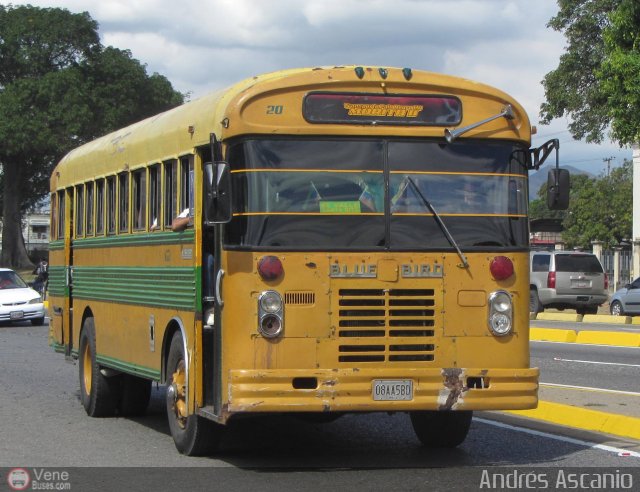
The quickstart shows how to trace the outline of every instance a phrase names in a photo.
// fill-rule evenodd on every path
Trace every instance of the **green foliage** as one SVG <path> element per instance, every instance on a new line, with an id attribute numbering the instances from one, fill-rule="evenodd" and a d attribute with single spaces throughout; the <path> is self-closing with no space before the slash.
<path id="1" fill-rule="evenodd" d="M 530 208 L 530 219 L 551 218 L 563 218 L 564 231 L 562 237 L 569 249 L 576 247 L 587 249 L 591 248 L 591 242 L 595 240 L 603 241 L 606 249 L 616 246 L 623 240 L 630 238 L 632 233 L 632 161 L 626 160 L 622 166 L 611 171 L 610 175 L 591 178 L 585 175 L 572 175 L 569 208 L 565 211 L 551 211 L 546 206 L 546 184 L 541 187 L 538 193 L 539 198 L 532 201 Z"/>
<path id="2" fill-rule="evenodd" d="M 48 182 L 52 169 L 60 158 L 71 149 L 104 134 L 180 104 L 185 97 L 173 89 L 169 81 L 159 74 L 148 75 L 145 66 L 133 58 L 129 51 L 101 46 L 96 23 L 87 13 L 75 14 L 65 9 L 24 6 L 0 6 L 0 143 L 1 187 L 5 232 L 17 213 L 23 213 L 48 193 Z M 4 204 L 17 204 L 17 211 L 10 222 L 5 215 Z M 3 260 L 7 245 L 3 234 Z"/>
<path id="3" fill-rule="evenodd" d="M 564 33 L 568 43 L 565 53 L 561 56 L 558 67 L 546 75 L 542 83 L 545 89 L 546 101 L 541 106 L 542 123 L 549 123 L 552 119 L 567 116 L 571 119 L 569 130 L 576 139 L 585 138 L 587 142 L 602 142 L 606 129 L 611 128 L 611 137 L 622 145 L 634 143 L 640 139 L 640 3 L 636 0 L 558 0 L 559 12 L 549 23 L 549 27 Z"/>
<path id="4" fill-rule="evenodd" d="M 611 24 L 604 30 L 603 35 L 607 55 L 596 75 L 601 82 L 602 90 L 608 97 L 609 114 L 612 121 L 612 137 L 623 144 L 631 144 L 640 141 L 640 4 L 635 0 L 623 0 L 615 11 L 611 13 L 610 20 Z"/>

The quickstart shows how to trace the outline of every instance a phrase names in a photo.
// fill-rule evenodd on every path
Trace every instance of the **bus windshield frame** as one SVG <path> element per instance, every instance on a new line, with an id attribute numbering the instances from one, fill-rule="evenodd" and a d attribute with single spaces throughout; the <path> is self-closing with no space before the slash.
<path id="1" fill-rule="evenodd" d="M 233 218 L 224 231 L 226 249 L 301 251 L 453 251 L 454 247 L 439 226 L 433 211 L 442 219 L 461 248 L 466 251 L 523 251 L 528 248 L 527 191 L 527 165 L 523 158 L 527 151 L 523 144 L 508 140 L 461 139 L 449 144 L 440 139 L 333 137 L 249 137 L 233 141 L 229 146 L 227 156 L 232 170 Z M 429 209 L 415 191 L 414 184 L 434 208 Z"/>

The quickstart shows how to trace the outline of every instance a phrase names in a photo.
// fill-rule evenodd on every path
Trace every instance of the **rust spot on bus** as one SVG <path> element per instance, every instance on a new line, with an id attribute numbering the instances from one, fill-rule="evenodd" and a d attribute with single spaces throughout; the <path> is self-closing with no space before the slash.
<path id="1" fill-rule="evenodd" d="M 444 411 L 452 410 L 463 401 L 463 393 L 469 389 L 464 386 L 464 379 L 463 370 L 459 368 L 444 368 L 442 371 L 444 389 L 440 391 L 439 402 L 439 410 Z"/>

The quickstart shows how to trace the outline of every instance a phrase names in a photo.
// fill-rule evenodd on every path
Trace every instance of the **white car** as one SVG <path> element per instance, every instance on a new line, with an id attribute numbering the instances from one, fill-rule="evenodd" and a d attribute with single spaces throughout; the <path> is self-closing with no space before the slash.
<path id="1" fill-rule="evenodd" d="M 20 276 L 15 271 L 4 268 L 0 268 L 0 322 L 8 322 L 30 320 L 33 325 L 43 325 L 45 318 L 45 310 L 42 297 L 34 290 L 28 286 Z"/>

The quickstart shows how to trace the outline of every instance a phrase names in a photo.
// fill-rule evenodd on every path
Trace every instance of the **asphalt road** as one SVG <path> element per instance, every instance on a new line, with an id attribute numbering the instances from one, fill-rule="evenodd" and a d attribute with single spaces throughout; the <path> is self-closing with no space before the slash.
<path id="1" fill-rule="evenodd" d="M 315 424 L 290 416 L 267 416 L 239 420 L 228 429 L 221 453 L 213 457 L 195 458 L 182 456 L 174 448 L 164 413 L 162 387 L 155 388 L 147 416 L 133 419 L 118 418 L 96 419 L 87 417 L 79 400 L 77 366 L 66 362 L 47 345 L 48 327 L 24 326 L 0 326 L 0 435 L 0 467 L 49 467 L 54 470 L 69 469 L 74 490 L 183 490 L 215 486 L 219 490 L 362 490 L 477 490 L 484 469 L 500 473 L 537 466 L 556 474 L 559 469 L 605 466 L 619 468 L 640 465 L 640 457 L 625 455 L 625 448 L 602 445 L 606 440 L 590 434 L 567 438 L 563 429 L 517 422 L 506 424 L 494 413 L 476 414 L 467 440 L 455 450 L 429 450 L 421 447 L 405 414 L 347 415 L 330 424 Z M 103 467 L 163 467 L 151 470 L 113 469 Z M 533 357 L 544 358 L 549 355 L 542 349 Z M 543 432 L 531 431 L 528 427 L 535 427 Z M 205 468 L 198 473 L 192 467 Z"/>

